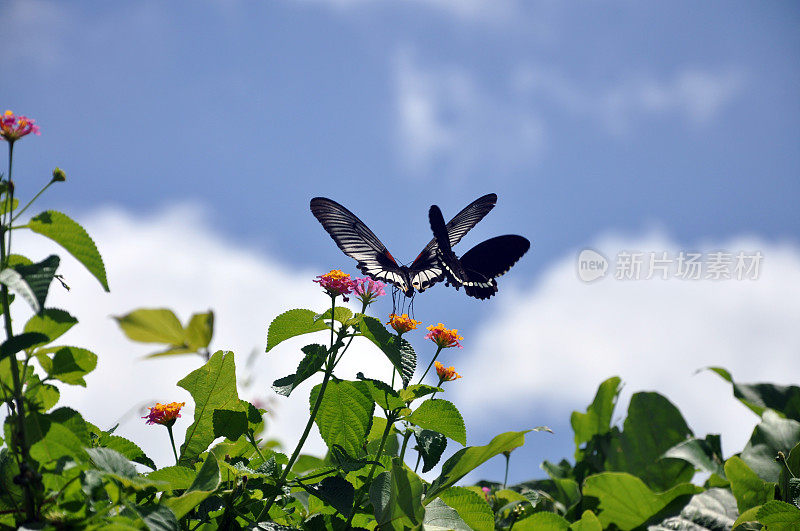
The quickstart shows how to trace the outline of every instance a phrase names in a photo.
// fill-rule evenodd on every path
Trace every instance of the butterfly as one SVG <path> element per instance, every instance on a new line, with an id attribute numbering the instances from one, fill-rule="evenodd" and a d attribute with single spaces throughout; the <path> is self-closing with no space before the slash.
<path id="1" fill-rule="evenodd" d="M 436 252 L 448 284 L 458 287 L 463 286 L 467 295 L 479 299 L 488 299 L 498 291 L 496 278 L 506 273 L 530 249 L 530 242 L 524 237 L 517 235 L 505 235 L 492 238 L 478 244 L 468 251 L 459 259 L 452 250 L 441 210 L 434 204 L 429 211 L 429 221 L 437 243 Z"/>
<path id="2" fill-rule="evenodd" d="M 357 267 L 364 274 L 374 279 L 390 283 L 398 288 L 408 297 L 412 297 L 415 291 L 423 292 L 444 278 L 444 273 L 437 254 L 439 244 L 435 238 L 431 240 L 409 266 L 400 265 L 374 233 L 356 216 L 342 205 L 328 198 L 316 197 L 310 201 L 310 210 L 341 250 L 346 254 L 358 262 Z M 497 200 L 496 194 L 487 194 L 470 203 L 445 225 L 442 220 L 442 237 L 449 249 L 460 241 L 466 233 L 470 230 L 494 208 Z"/>

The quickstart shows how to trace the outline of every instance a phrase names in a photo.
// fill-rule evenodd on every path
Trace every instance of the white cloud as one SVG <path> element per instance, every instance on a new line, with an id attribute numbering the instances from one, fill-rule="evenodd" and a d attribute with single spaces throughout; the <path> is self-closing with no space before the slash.
<path id="1" fill-rule="evenodd" d="M 702 127 L 711 123 L 740 96 L 747 77 L 738 69 L 705 70 L 691 67 L 683 68 L 667 79 L 638 75 L 628 75 L 594 89 L 553 69 L 542 67 L 525 67 L 490 84 L 464 68 L 449 64 L 427 64 L 405 49 L 396 55 L 395 65 L 395 104 L 398 152 L 408 171 L 415 175 L 435 174 L 457 179 L 469 172 L 490 170 L 496 172 L 527 165 L 540 159 L 551 138 L 550 133 L 554 125 L 547 121 L 571 115 L 580 120 L 598 124 L 600 130 L 615 135 L 627 134 L 660 117 L 675 116 L 692 127 Z"/>
<path id="2" fill-rule="evenodd" d="M 267 327 L 273 318 L 287 309 L 303 307 L 322 311 L 330 301 L 312 281 L 317 272 L 291 266 L 229 242 L 209 229 L 201 209 L 183 206 L 144 219 L 112 208 L 80 219 L 96 241 L 106 263 L 112 293 L 104 294 L 95 279 L 64 251 L 37 235 L 15 233 L 14 248 L 38 260 L 53 252 L 62 256 L 61 272 L 72 289 L 68 292 L 53 284 L 47 306 L 65 308 L 81 321 L 56 343 L 87 347 L 99 356 L 97 369 L 87 377 L 88 388 L 60 385 L 62 396 L 60 403 L 78 409 L 86 419 L 105 429 L 120 421 L 118 433 L 138 443 L 160 466 L 170 464 L 173 459 L 164 428 L 144 425 L 142 408 L 157 401 L 187 401 L 187 411 L 175 432 L 178 445 L 183 441 L 183 430 L 193 419 L 191 396 L 175 383 L 202 364 L 200 357 L 192 356 L 146 360 L 141 358 L 158 348 L 128 341 L 111 318 L 141 307 L 169 307 L 185 322 L 194 311 L 216 310 L 216 330 L 212 348 L 234 351 L 239 379 L 249 375 L 252 384 L 239 395 L 246 399 L 273 397 L 268 407 L 274 414 L 268 421 L 268 437 L 284 440 L 292 450 L 308 417 L 308 393 L 315 383 L 307 382 L 287 399 L 268 391 L 272 380 L 293 373 L 302 356 L 298 348 L 312 341 L 327 341 L 327 334 L 293 339 L 265 354 Z M 381 378 L 391 373 L 388 362 L 357 341 L 337 371 L 342 377 L 353 377 L 358 369 Z M 308 452 L 322 454 L 324 446 L 315 428 L 306 446 Z M 246 370 L 246 360 L 253 354 L 254 365 Z M 17 316 L 18 329 L 25 319 Z M 23 304 L 14 305 L 21 315 Z"/>
<path id="3" fill-rule="evenodd" d="M 695 67 L 685 67 L 675 72 L 671 78 L 663 79 L 641 75 L 628 75 L 599 87 L 591 89 L 551 68 L 528 66 L 519 70 L 514 76 L 517 89 L 528 98 L 535 98 L 555 103 L 567 112 L 601 121 L 610 132 L 617 133 L 627 132 L 647 119 L 660 115 L 677 114 L 694 126 L 706 125 L 714 119 L 740 95 L 747 78 L 740 69 L 703 69 Z"/>
<path id="4" fill-rule="evenodd" d="M 485 165 L 496 171 L 536 158 L 542 149 L 544 141 L 543 126 L 537 114 L 517 105 L 507 97 L 499 97 L 486 91 L 466 70 L 454 67 L 436 67 L 420 64 L 410 52 L 404 51 L 398 54 L 395 65 L 396 91 L 396 112 L 398 123 L 398 143 L 401 159 L 411 172 L 418 175 L 432 172 L 454 178 Z"/>
<path id="5" fill-rule="evenodd" d="M 578 279 L 576 271 L 577 253 L 553 264 L 528 290 L 506 285 L 493 318 L 487 322 L 457 367 L 465 379 L 453 387 L 454 399 L 471 423 L 514 412 L 532 426 L 541 424 L 541 417 L 566 417 L 573 409 L 584 410 L 601 380 L 619 374 L 626 384 L 616 416 L 622 419 L 631 393 L 652 389 L 667 396 L 681 410 L 695 434 L 721 433 L 726 454 L 741 450 L 757 419 L 732 396 L 730 385 L 708 371 L 695 375 L 695 370 L 709 366 L 724 366 L 741 382 L 796 383 L 800 378 L 796 360 L 800 339 L 795 316 L 800 315 L 800 251 L 795 247 L 770 244 L 754 238 L 704 244 L 702 250 L 761 251 L 764 257 L 760 279 L 753 281 L 615 280 L 613 265 L 608 277 L 588 285 Z M 676 257 L 677 245 L 661 235 L 638 239 L 604 238 L 594 247 L 612 260 L 620 250 L 667 251 Z M 547 404 L 547 413 L 530 405 Z"/>

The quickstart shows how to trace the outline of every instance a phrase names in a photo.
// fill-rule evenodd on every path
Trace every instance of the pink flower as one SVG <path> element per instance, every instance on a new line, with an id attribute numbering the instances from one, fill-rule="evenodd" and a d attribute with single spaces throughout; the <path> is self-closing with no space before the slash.
<path id="1" fill-rule="evenodd" d="M 331 297 L 342 295 L 345 302 L 348 300 L 347 294 L 352 292 L 356 285 L 356 281 L 351 279 L 349 274 L 344 273 L 340 270 L 333 270 L 328 273 L 317 277 L 314 281 L 320 284 L 326 291 Z"/>
<path id="2" fill-rule="evenodd" d="M 487 502 L 491 501 L 490 500 L 490 497 L 491 489 L 487 487 L 482 487 L 482 490 L 484 494 L 484 496 Z"/>
<path id="3" fill-rule="evenodd" d="M 448 348 L 457 346 L 459 349 L 464 347 L 459 343 L 464 338 L 458 335 L 458 329 L 446 329 L 442 323 L 437 324 L 439 325 L 426 327 L 429 332 L 425 337 L 425 339 L 430 339 L 440 348 Z"/>
<path id="4" fill-rule="evenodd" d="M 177 418 L 181 417 L 180 412 L 181 408 L 185 405 L 185 401 L 181 403 L 174 402 L 167 404 L 158 403 L 154 406 L 149 408 L 150 412 L 147 416 L 141 417 L 147 419 L 145 424 L 160 424 L 170 426 L 172 426 Z"/>
<path id="5" fill-rule="evenodd" d="M 356 284 L 353 291 L 364 306 L 371 304 L 377 297 L 385 295 L 384 289 L 385 285 L 383 282 L 374 280 L 368 277 L 355 279 Z"/>
<path id="6" fill-rule="evenodd" d="M 24 116 L 16 115 L 11 110 L 6 110 L 4 114 L 0 117 L 0 135 L 9 142 L 12 143 L 22 137 L 32 133 L 39 135 L 39 127 L 34 123 L 35 121 Z"/>

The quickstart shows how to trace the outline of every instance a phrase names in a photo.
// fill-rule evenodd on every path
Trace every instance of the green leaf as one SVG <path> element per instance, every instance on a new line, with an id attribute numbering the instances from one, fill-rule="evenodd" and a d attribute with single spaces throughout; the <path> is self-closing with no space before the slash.
<path id="1" fill-rule="evenodd" d="M 513 529 L 520 531 L 559 531 L 568 530 L 570 526 L 569 522 L 561 516 L 557 514 L 549 512 L 537 512 L 514 523 Z"/>
<path id="2" fill-rule="evenodd" d="M 781 418 L 778 414 L 771 410 L 766 410 L 762 416 L 762 421 L 754 429 L 750 439 L 740 455 L 743 460 L 765 481 L 778 482 L 782 464 L 776 461 L 779 450 L 787 455 L 800 439 L 800 423 L 794 420 Z"/>
<path id="3" fill-rule="evenodd" d="M 407 421 L 422 428 L 432 430 L 443 434 L 461 444 L 466 446 L 466 428 L 462 417 L 458 410 L 451 402 L 440 399 L 431 399 L 423 402 L 410 416 L 406 417 Z"/>
<path id="4" fill-rule="evenodd" d="M 430 471 L 438 463 L 447 444 L 447 438 L 442 434 L 438 432 L 430 430 L 422 429 L 415 433 L 415 437 L 417 444 L 417 448 L 423 460 L 423 473 Z"/>
<path id="5" fill-rule="evenodd" d="M 584 497 L 596 497 L 599 501 L 599 512 L 598 516 L 605 528 L 613 523 L 623 530 L 633 529 L 643 524 L 653 517 L 678 497 L 689 495 L 702 491 L 701 488 L 688 483 L 680 484 L 665 492 L 655 493 L 639 478 L 630 474 L 615 472 L 606 472 L 590 476 L 584 481 L 583 492 Z"/>
<path id="6" fill-rule="evenodd" d="M 426 384 L 412 384 L 405 388 L 398 391 L 400 397 L 404 402 L 409 403 L 424 396 L 438 392 L 443 392 L 443 388 L 428 385 Z"/>
<path id="7" fill-rule="evenodd" d="M 296 373 L 287 376 L 274 381 L 272 387 L 275 392 L 284 396 L 289 396 L 293 390 L 299 386 L 304 381 L 321 369 L 326 359 L 328 352 L 327 348 L 319 344 L 312 344 L 306 346 L 301 349 L 306 355 L 298 366 Z"/>
<path id="8" fill-rule="evenodd" d="M 351 456 L 361 456 L 364 452 L 363 448 L 370 428 L 374 406 L 368 387 L 364 382 L 340 381 L 330 380 L 326 389 L 315 420 L 323 439 L 329 447 L 338 444 Z M 310 403 L 312 408 L 316 401 L 321 385 L 320 383 L 311 390 Z"/>
<path id="9" fill-rule="evenodd" d="M 0 271 L 0 283 L 4 284 L 21 295 L 37 314 L 44 306 L 50 285 L 60 262 L 59 256 L 52 255 L 41 262 L 30 265 L 20 265 Z"/>
<path id="10" fill-rule="evenodd" d="M 19 202 L 18 198 L 14 198 L 10 203 L 6 197 L 0 198 L 0 214 L 4 214 L 10 211 L 14 211 L 18 206 Z"/>
<path id="11" fill-rule="evenodd" d="M 725 473 L 731 484 L 731 490 L 736 499 L 737 506 L 740 514 L 753 507 L 759 506 L 774 498 L 775 484 L 763 480 L 752 470 L 748 466 L 739 456 L 732 456 L 725 464 Z"/>
<path id="12" fill-rule="evenodd" d="M 60 395 L 58 388 L 52 385 L 41 382 L 37 374 L 32 374 L 27 380 L 24 395 L 30 410 L 43 412 L 48 410 L 56 405 L 59 399 Z"/>
<path id="13" fill-rule="evenodd" d="M 234 354 L 228 351 L 217 351 L 204 366 L 194 371 L 177 384 L 189 392 L 195 401 L 194 423 L 187 428 L 185 440 L 180 450 L 180 461 L 185 462 L 193 460 L 206 450 L 216 437 L 214 429 L 214 410 L 245 411 L 238 396 L 236 385 Z"/>
<path id="14" fill-rule="evenodd" d="M 340 476 L 330 476 L 325 478 L 317 484 L 313 485 L 306 485 L 301 483 L 301 487 L 324 502 L 331 506 L 346 517 L 350 517 L 353 507 L 355 492 L 353 485 Z"/>
<path id="15" fill-rule="evenodd" d="M 788 501 L 791 500 L 800 507 L 798 497 L 800 497 L 800 479 L 796 479 L 800 476 L 800 443 L 796 444 L 785 458 L 785 466 L 781 468 L 779 479 L 779 483 L 781 495 L 781 499 Z"/>
<path id="16" fill-rule="evenodd" d="M 767 383 L 745 384 L 736 384 L 731 375 L 726 369 L 719 367 L 709 367 L 708 369 L 720 376 L 731 384 L 736 398 L 758 415 L 762 415 L 766 409 L 771 409 L 788 418 L 800 421 L 800 386 L 785 386 Z"/>
<path id="17" fill-rule="evenodd" d="M 766 503 L 759 509 L 756 515 L 758 521 L 767 526 L 770 531 L 790 531 L 800 529 L 800 509 L 788 503 L 780 501 L 774 500 Z"/>
<path id="18" fill-rule="evenodd" d="M 587 408 L 587 413 L 573 412 L 570 419 L 574 434 L 576 449 L 576 459 L 580 458 L 578 446 L 591 440 L 593 436 L 603 434 L 609 431 L 612 417 L 621 388 L 621 379 L 617 377 L 612 377 L 601 383 L 593 401 Z"/>
<path id="19" fill-rule="evenodd" d="M 648 531 L 665 531 L 680 530 L 691 531 L 731 529 L 739 513 L 736 506 L 736 501 L 729 489 L 715 488 L 694 495 L 686 506 L 684 506 L 679 515 L 667 518 L 658 524 L 648 526 Z"/>
<path id="20" fill-rule="evenodd" d="M 581 519 L 571 524 L 570 529 L 572 531 L 603 531 L 602 523 L 592 511 L 587 510 L 582 513 Z"/>
<path id="21" fill-rule="evenodd" d="M 136 469 L 132 463 L 120 453 L 107 448 L 94 448 L 86 450 L 94 465 L 100 470 L 122 478 L 132 479 L 138 476 Z"/>
<path id="22" fill-rule="evenodd" d="M 347 473 L 358 470 L 372 464 L 379 466 L 383 466 L 380 462 L 366 459 L 358 459 L 351 456 L 339 445 L 333 445 L 330 449 L 330 461 L 335 467 Z"/>
<path id="23" fill-rule="evenodd" d="M 680 412 L 670 401 L 658 393 L 648 392 L 639 392 L 632 396 L 622 434 L 611 440 L 610 449 L 606 456 L 606 470 L 628 472 L 641 478 L 651 487 L 659 491 L 668 489 L 677 484 L 690 481 L 694 474 L 694 468 L 684 460 L 660 458 L 670 448 L 687 439 L 692 434 Z"/>
<path id="24" fill-rule="evenodd" d="M 241 410 L 215 409 L 212 416 L 212 421 L 214 438 L 220 437 L 224 437 L 234 442 L 247 432 L 248 428 L 248 420 L 246 410 Z"/>
<path id="25" fill-rule="evenodd" d="M 400 399 L 399 394 L 387 384 L 381 381 L 364 377 L 363 373 L 359 372 L 357 378 L 367 384 L 370 393 L 375 403 L 384 410 L 389 411 L 403 409 L 406 407 L 406 403 Z"/>
<path id="26" fill-rule="evenodd" d="M 57 418 L 45 413 L 31 412 L 26 415 L 26 433 L 30 449 L 30 454 L 35 460 L 44 465 L 66 456 L 81 461 L 85 459 L 84 443 L 80 439 L 70 428 L 58 422 Z"/>
<path id="27" fill-rule="evenodd" d="M 457 511 L 444 503 L 441 499 L 437 498 L 426 506 L 423 527 L 424 531 L 471 531 L 471 527 L 462 520 Z"/>
<path id="28" fill-rule="evenodd" d="M 183 345 L 185 341 L 184 329 L 175 314 L 170 309 L 139 309 L 122 316 L 114 317 L 127 337 L 134 341 L 148 343 L 156 343 L 172 345 Z"/>
<path id="29" fill-rule="evenodd" d="M 53 378 L 68 384 L 86 387 L 86 383 L 83 377 L 94 370 L 97 364 L 97 355 L 86 349 L 69 346 L 42 349 L 36 352 L 36 358 L 47 373 L 49 378 Z M 50 354 L 54 354 L 51 359 Z"/>
<path id="30" fill-rule="evenodd" d="M 194 469 L 176 465 L 155 470 L 147 474 L 148 478 L 154 481 L 165 483 L 169 485 L 169 490 L 187 490 L 193 483 L 198 474 Z"/>
<path id="31" fill-rule="evenodd" d="M 50 210 L 42 213 L 31 219 L 27 226 L 33 231 L 49 238 L 59 244 L 77 259 L 100 283 L 105 291 L 109 291 L 104 264 L 95 244 L 84 228 L 64 214 L 60 212 Z"/>
<path id="32" fill-rule="evenodd" d="M 43 334 L 35 332 L 26 332 L 21 334 L 13 336 L 0 344 L 0 360 L 13 356 L 19 352 L 23 351 L 48 340 L 47 336 Z"/>
<path id="33" fill-rule="evenodd" d="M 404 386 L 407 386 L 415 371 L 417 358 L 413 348 L 404 338 L 398 341 L 398 337 L 388 332 L 380 320 L 375 318 L 359 314 L 358 317 L 358 324 L 359 332 L 381 349 L 389 360 L 399 372 Z"/>
<path id="34" fill-rule="evenodd" d="M 423 487 L 422 481 L 397 458 L 392 461 L 392 470 L 380 473 L 373 481 L 369 491 L 370 500 L 373 506 L 376 520 L 382 529 L 390 529 L 401 530 L 418 526 L 423 522 L 425 510 L 421 502 Z"/>
<path id="35" fill-rule="evenodd" d="M 692 438 L 677 444 L 664 453 L 664 457 L 682 459 L 692 464 L 696 470 L 710 473 L 725 477 L 723 466 L 721 446 L 719 435 L 709 435 L 704 439 Z"/>
<path id="36" fill-rule="evenodd" d="M 179 497 L 167 499 L 165 503 L 175 514 L 176 518 L 181 519 L 190 511 L 211 495 L 217 489 L 220 484 L 220 472 L 218 463 L 213 453 L 208 453 L 203 465 L 187 491 Z"/>
<path id="37" fill-rule="evenodd" d="M 451 487 L 441 492 L 440 499 L 450 507 L 455 509 L 461 519 L 472 529 L 476 531 L 493 531 L 495 527 L 494 524 L 494 514 L 484 498 L 476 493 L 465 488 L 457 487 Z"/>
<path id="38" fill-rule="evenodd" d="M 345 325 L 349 319 L 353 316 L 353 312 L 349 308 L 343 307 L 336 307 L 333 316 L 335 320 Z M 329 309 L 322 314 L 315 315 L 315 321 L 322 321 L 331 319 L 331 310 Z M 329 329 L 331 327 L 327 326 L 325 327 Z"/>
<path id="39" fill-rule="evenodd" d="M 299 335 L 331 329 L 323 320 L 315 320 L 316 315 L 313 311 L 304 309 L 293 309 L 277 316 L 269 326 L 267 338 L 267 343 L 266 352 L 268 352 L 277 345 L 286 340 Z"/>
<path id="40" fill-rule="evenodd" d="M 101 434 L 98 442 L 99 446 L 113 450 L 119 453 L 129 460 L 146 466 L 154 470 L 156 469 L 156 465 L 144 452 L 140 447 L 131 441 L 122 437 L 109 434 L 105 432 Z"/>
<path id="41" fill-rule="evenodd" d="M 79 321 L 67 312 L 63 310 L 50 308 L 45 308 L 41 313 L 33 315 L 25 325 L 24 332 L 37 332 L 46 335 L 50 340 L 44 343 L 52 342 L 65 333 Z"/>
<path id="42" fill-rule="evenodd" d="M 214 312 L 210 310 L 207 312 L 193 314 L 185 329 L 185 336 L 187 344 L 190 350 L 197 351 L 208 347 L 213 337 L 214 325 Z"/>
<path id="43" fill-rule="evenodd" d="M 495 436 L 488 445 L 464 448 L 458 451 L 443 464 L 440 476 L 436 478 L 430 486 L 423 503 L 426 505 L 434 499 L 445 489 L 453 485 L 471 471 L 489 459 L 505 451 L 510 451 L 524 444 L 524 436 L 529 430 L 518 432 L 508 432 Z"/>

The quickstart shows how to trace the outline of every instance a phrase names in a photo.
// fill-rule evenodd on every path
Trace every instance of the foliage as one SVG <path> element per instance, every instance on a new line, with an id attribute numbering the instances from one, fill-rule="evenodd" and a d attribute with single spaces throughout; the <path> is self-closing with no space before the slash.
<path id="1" fill-rule="evenodd" d="M 800 520 L 800 387 L 739 383 L 723 368 L 710 369 L 731 384 L 734 396 L 761 418 L 744 450 L 724 460 L 719 435 L 695 436 L 678 410 L 667 398 L 651 391 L 633 394 L 623 423 L 612 423 L 622 381 L 615 376 L 602 383 L 587 410 L 571 414 L 575 445 L 572 460 L 541 463 L 547 477 L 509 486 L 494 481 L 458 487 L 463 478 L 487 461 L 503 454 L 508 471 L 514 450 L 524 444 L 527 432 L 548 431 L 547 427 L 501 433 L 490 440 L 468 446 L 468 430 L 456 404 L 437 396 L 455 384 L 455 370 L 437 370 L 438 382 L 422 383 L 442 349 L 459 346 L 463 338 L 440 324 L 428 327 L 432 357 L 420 380 L 414 382 L 418 354 L 405 336 L 419 324 L 405 315 L 391 318 L 391 330 L 366 310 L 383 293 L 383 283 L 352 279 L 339 270 L 317 278 L 332 302 L 328 309 L 289 309 L 267 326 L 266 355 L 288 355 L 285 340 L 313 335 L 313 341 L 302 347 L 296 372 L 274 380 L 273 390 L 288 399 L 298 386 L 310 386 L 309 414 L 304 432 L 289 455 L 262 438 L 265 411 L 239 397 L 235 353 L 211 350 L 215 315 L 210 311 L 193 314 L 185 326 L 169 308 L 142 308 L 114 318 L 129 340 L 158 345 L 153 357 L 197 353 L 205 364 L 177 382 L 194 400 L 194 419 L 180 418 L 181 403 L 155 404 L 147 417 L 156 433 L 164 426 L 175 456 L 175 465 L 159 468 L 136 443 L 96 426 L 73 409 L 58 406 L 60 385 L 86 386 L 85 376 L 97 366 L 98 356 L 85 348 L 55 343 L 79 321 L 65 310 L 47 307 L 47 300 L 61 259 L 54 254 L 38 263 L 12 252 L 10 230 L 26 229 L 50 239 L 79 260 L 107 292 L 109 288 L 104 262 L 93 240 L 77 222 L 61 212 L 44 211 L 23 224 L 16 221 L 34 200 L 21 208 L 9 173 L 0 182 L 0 302 L 6 335 L 0 346 L 0 386 L 6 411 L 0 450 L 0 528 L 175 529 L 423 529 L 432 530 L 619 529 L 799 529 Z M 354 339 L 373 347 L 395 368 L 390 382 L 334 372 Z M 35 314 L 15 334 L 11 316 L 12 290 Z M 303 443 L 316 428 L 329 448 L 324 458 L 302 454 Z M 363 307 L 358 313 L 335 303 L 354 289 Z M 180 450 L 174 444 L 173 428 L 186 430 Z M 66 180 L 59 169 L 35 199 L 52 184 Z M 428 482 L 417 473 L 420 464 L 437 477 Z M 7 139 L 10 149 L 25 134 Z M 448 445 L 456 451 L 444 460 Z M 702 472 L 703 484 L 691 483 Z"/>

